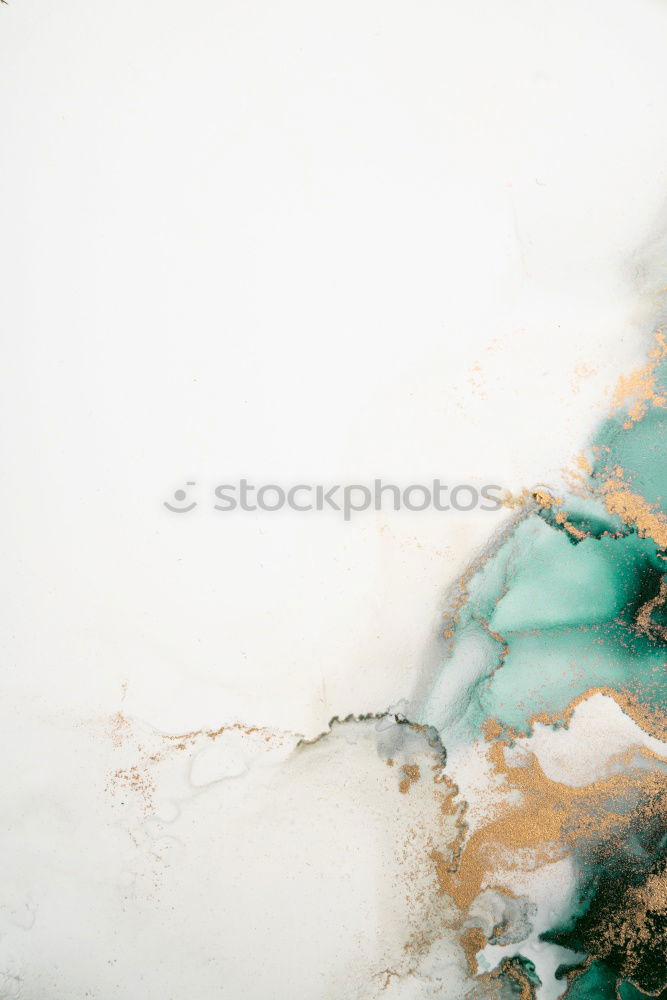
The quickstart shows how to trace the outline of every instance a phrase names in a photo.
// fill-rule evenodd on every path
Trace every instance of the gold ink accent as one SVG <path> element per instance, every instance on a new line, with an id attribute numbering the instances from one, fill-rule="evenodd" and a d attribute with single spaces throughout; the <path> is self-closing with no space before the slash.
<path id="1" fill-rule="evenodd" d="M 487 937 L 481 929 L 476 927 L 470 927 L 464 929 L 461 935 L 461 942 L 466 958 L 469 974 L 473 976 L 477 975 L 478 970 L 477 955 L 487 944 Z"/>
<path id="2" fill-rule="evenodd" d="M 563 501 L 563 497 L 554 497 L 546 490 L 541 488 L 537 488 L 533 490 L 523 489 L 520 494 L 513 494 L 506 490 L 501 502 L 508 509 L 527 508 L 535 504 L 542 509 L 549 509 L 562 505 Z"/>
<path id="3" fill-rule="evenodd" d="M 573 525 L 567 519 L 566 515 L 562 511 L 555 513 L 555 521 L 566 530 L 570 534 L 578 540 L 582 540 L 587 537 L 587 534 Z"/>
<path id="4" fill-rule="evenodd" d="M 609 478 L 602 482 L 601 495 L 607 510 L 621 518 L 624 523 L 636 529 L 639 536 L 651 538 L 659 548 L 667 548 L 667 517 L 653 504 L 648 503 L 641 495 L 632 492 L 621 467 L 617 466 Z"/>
<path id="5" fill-rule="evenodd" d="M 399 790 L 402 794 L 406 794 L 410 789 L 412 783 L 417 782 L 420 778 L 420 769 L 419 765 L 413 764 L 406 764 L 402 766 L 402 771 L 405 776 L 400 782 L 399 786 Z"/>
<path id="6" fill-rule="evenodd" d="M 667 599 L 667 577 L 663 577 L 660 582 L 659 591 L 653 598 L 645 602 L 639 609 L 636 615 L 635 624 L 639 631 L 653 638 L 658 637 L 667 641 L 667 627 L 658 624 L 652 621 L 652 614 L 655 609 L 662 606 Z"/>
<path id="7" fill-rule="evenodd" d="M 656 370 L 661 361 L 667 358 L 667 345 L 664 331 L 666 327 L 662 327 L 655 332 L 655 345 L 649 353 L 649 359 L 645 364 L 626 375 L 620 377 L 612 397 L 612 413 L 627 405 L 629 410 L 623 426 L 626 430 L 644 417 L 650 406 L 663 408 L 667 403 L 665 396 L 656 392 Z"/>

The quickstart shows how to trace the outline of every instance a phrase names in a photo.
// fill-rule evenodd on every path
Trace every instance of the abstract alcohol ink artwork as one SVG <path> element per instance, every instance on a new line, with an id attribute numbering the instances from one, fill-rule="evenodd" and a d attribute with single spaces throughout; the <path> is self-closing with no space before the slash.
<path id="1" fill-rule="evenodd" d="M 667 59 L 667 0 L 120 0 L 1 0 L 0 5 L 0 223 L 1 590 L 0 1000 L 667 1000 Z"/>

